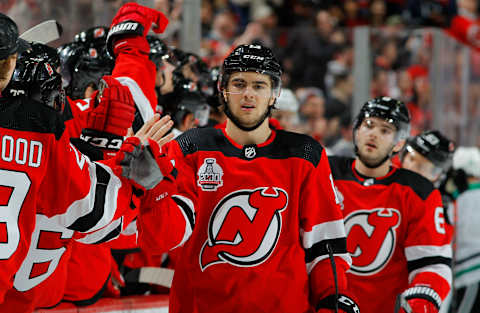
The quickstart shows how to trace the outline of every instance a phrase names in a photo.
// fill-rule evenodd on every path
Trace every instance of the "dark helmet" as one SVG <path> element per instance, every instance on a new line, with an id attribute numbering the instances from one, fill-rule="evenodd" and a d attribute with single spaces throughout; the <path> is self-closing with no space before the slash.
<path id="1" fill-rule="evenodd" d="M 18 28 L 15 22 L 5 14 L 0 13 L 0 60 L 6 59 L 11 55 L 17 52 L 20 53 L 28 49 L 30 45 L 24 40 L 19 37 Z"/>
<path id="2" fill-rule="evenodd" d="M 383 119 L 392 124 L 396 127 L 397 131 L 396 141 L 398 141 L 409 138 L 410 128 L 410 115 L 407 107 L 403 102 L 389 97 L 380 97 L 367 101 L 362 107 L 354 122 L 353 127 L 354 131 L 359 128 L 364 119 L 370 117 L 375 117 Z"/>
<path id="3" fill-rule="evenodd" d="M 219 92 L 217 87 L 218 81 L 220 74 L 220 67 L 214 67 L 210 69 L 208 79 L 204 83 L 201 88 L 202 93 L 203 93 L 206 98 L 208 104 L 213 108 L 217 108 L 221 105 L 219 97 Z"/>
<path id="4" fill-rule="evenodd" d="M 106 46 L 106 40 L 109 28 L 105 26 L 97 26 L 88 29 L 79 33 L 74 36 L 74 42 L 80 43 L 90 48 L 94 48 L 98 50 L 103 50 Z"/>
<path id="5" fill-rule="evenodd" d="M 23 58 L 28 59 L 32 58 L 33 59 L 35 58 L 43 60 L 49 63 L 55 70 L 60 67 L 60 59 L 58 54 L 57 49 L 41 43 L 31 42 L 30 44 L 30 48 L 19 55 L 19 58 Z"/>
<path id="6" fill-rule="evenodd" d="M 404 155 L 412 149 L 421 154 L 436 166 L 445 172 L 452 166 L 453 155 L 455 148 L 454 143 L 438 131 L 436 130 L 429 130 L 431 131 L 426 131 L 414 137 L 407 140 L 406 146 L 401 158 L 403 159 Z"/>
<path id="7" fill-rule="evenodd" d="M 85 90 L 88 86 L 92 85 L 96 88 L 100 79 L 102 76 L 111 74 L 114 66 L 114 60 L 109 56 L 107 54 L 105 49 L 99 51 L 97 50 L 92 54 L 92 50 L 82 44 L 76 43 L 70 43 L 59 48 L 60 59 L 62 66 L 61 72 L 64 80 L 64 86 L 67 93 L 72 99 L 79 99 L 83 98 Z"/>
<path id="8" fill-rule="evenodd" d="M 150 47 L 150 54 L 149 56 L 151 61 L 156 65 L 157 69 L 163 65 L 163 62 L 167 61 L 171 63 L 172 62 L 171 57 L 171 52 L 167 44 L 162 40 L 155 36 L 151 35 L 147 35 L 147 37 L 146 37 Z"/>
<path id="9" fill-rule="evenodd" d="M 282 69 L 280 64 L 273 54 L 273 52 L 269 48 L 259 45 L 241 45 L 236 48 L 233 51 L 224 61 L 222 66 L 220 79 L 219 82 L 219 89 L 223 90 L 228 82 L 229 77 L 232 73 L 239 72 L 256 72 L 262 74 L 268 75 L 271 77 L 273 89 L 276 91 L 275 94 L 279 94 L 281 82 Z"/>
<path id="10" fill-rule="evenodd" d="M 7 96 L 17 96 L 24 95 L 52 108 L 59 112 L 63 112 L 65 105 L 65 93 L 62 87 L 62 80 L 61 76 L 50 63 L 51 56 L 44 51 L 52 52 L 46 47 L 40 47 L 41 44 L 37 43 L 31 46 L 35 47 L 27 52 L 21 53 L 17 60 L 16 66 L 11 80 L 4 93 Z"/>
<path id="11" fill-rule="evenodd" d="M 209 116 L 209 108 L 206 99 L 202 93 L 195 89 L 187 90 L 185 85 L 182 91 L 178 90 L 170 95 L 163 106 L 163 114 L 169 114 L 174 122 L 174 126 L 177 127 L 182 123 L 186 115 L 190 112 L 198 121 L 198 126 L 203 126 L 207 125 Z"/>

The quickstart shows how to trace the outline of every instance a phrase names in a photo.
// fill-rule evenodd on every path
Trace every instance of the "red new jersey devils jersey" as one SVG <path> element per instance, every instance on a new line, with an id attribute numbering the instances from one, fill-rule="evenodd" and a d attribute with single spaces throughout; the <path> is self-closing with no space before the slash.
<path id="1" fill-rule="evenodd" d="M 69 142 L 69 137 L 65 135 L 63 120 L 49 108 L 25 98 L 20 97 L 12 99 L 0 98 L 0 105 L 3 111 L 0 120 L 1 131 L 0 174 L 0 196 L 2 209 L 0 215 L 0 303 L 4 294 L 12 285 L 18 290 L 28 290 L 33 283 L 45 278 L 43 274 L 56 267 L 55 263 L 63 252 L 58 246 L 52 247 L 48 239 L 49 235 L 65 238 L 72 235 L 70 231 L 79 231 L 79 236 L 88 241 L 92 238 L 90 234 L 80 234 L 87 232 L 109 230 L 106 226 L 117 220 L 121 222 L 120 212 L 117 208 L 128 208 L 131 196 L 131 185 L 125 180 L 114 173 L 120 173 L 121 168 L 108 166 L 92 162 L 78 152 Z M 45 219 L 69 229 L 66 234 L 51 228 L 52 235 L 38 230 L 38 238 L 32 235 L 39 219 Z M 33 262 L 23 267 L 22 263 L 33 240 L 39 240 L 35 248 L 47 250 L 39 262 Z M 14 281 L 12 276 L 18 271 Z"/>
<path id="2" fill-rule="evenodd" d="M 347 237 L 347 246 L 352 258 L 352 266 L 347 274 L 349 288 L 356 296 L 362 313 L 394 312 L 395 298 L 407 288 L 415 286 L 427 286 L 433 288 L 443 300 L 449 292 L 451 283 L 451 250 L 450 241 L 451 233 L 445 221 L 440 194 L 426 178 L 405 169 L 392 168 L 386 176 L 379 178 L 364 177 L 354 170 L 354 159 L 330 157 L 330 164 L 335 182 L 343 201 L 343 212 Z"/>
<path id="3" fill-rule="evenodd" d="M 328 259 L 327 247 L 331 247 L 335 256 L 340 292 L 346 287 L 345 272 L 351 259 L 346 252 L 344 226 L 326 155 L 321 146 L 308 136 L 282 131 L 272 131 L 271 137 L 261 145 L 239 146 L 225 134 L 225 130 L 207 128 L 190 130 L 178 137 L 168 148 L 179 172 L 177 178 L 178 193 L 171 197 L 195 226 L 192 235 L 182 248 L 182 252 L 178 260 L 170 296 L 170 312 L 296 312 L 314 312 L 313 306 L 323 297 L 333 294 L 335 289 L 331 266 Z"/>

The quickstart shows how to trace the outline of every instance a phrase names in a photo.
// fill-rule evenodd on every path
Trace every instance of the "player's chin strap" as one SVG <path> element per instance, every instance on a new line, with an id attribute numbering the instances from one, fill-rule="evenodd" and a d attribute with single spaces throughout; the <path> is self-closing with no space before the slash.
<path id="1" fill-rule="evenodd" d="M 442 303 L 442 299 L 435 290 L 429 287 L 425 286 L 416 286 L 405 290 L 402 294 L 398 295 L 396 300 L 395 307 L 395 313 L 399 313 L 401 308 L 407 313 L 413 313 L 413 311 L 408 301 L 408 300 L 417 298 L 424 299 L 434 304 L 438 311 Z"/>
<path id="2" fill-rule="evenodd" d="M 324 298 L 317 304 L 316 309 L 317 310 L 324 308 L 333 310 L 338 313 L 340 309 L 348 313 L 360 313 L 360 309 L 354 300 L 347 296 L 339 293 L 338 288 L 338 281 L 337 277 L 336 266 L 334 258 L 333 250 L 329 242 L 326 246 L 331 264 L 334 278 L 335 290 L 335 294 L 328 296 Z"/>

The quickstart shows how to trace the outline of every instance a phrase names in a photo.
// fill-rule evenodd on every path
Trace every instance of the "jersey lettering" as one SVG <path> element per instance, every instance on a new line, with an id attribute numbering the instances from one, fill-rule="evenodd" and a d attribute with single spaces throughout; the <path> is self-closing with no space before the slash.
<path id="1" fill-rule="evenodd" d="M 20 230 L 18 224 L 19 215 L 26 197 L 30 188 L 31 182 L 27 174 L 23 172 L 19 172 L 1 169 L 0 172 L 0 259 L 9 259 L 17 249 L 20 241 Z"/>
<path id="2" fill-rule="evenodd" d="M 442 207 L 437 207 L 434 214 L 435 214 L 434 218 L 435 226 L 436 231 L 441 234 L 445 234 L 446 233 L 445 229 L 445 225 L 444 208 Z"/>
<path id="3" fill-rule="evenodd" d="M 70 230 L 59 225 L 45 216 L 37 213 L 36 220 L 36 226 L 33 234 L 28 253 L 16 275 L 14 281 L 14 287 L 18 290 L 23 292 L 31 289 L 47 279 L 56 269 L 60 261 L 62 256 L 66 250 L 66 245 L 64 241 L 72 238 L 74 231 Z"/>

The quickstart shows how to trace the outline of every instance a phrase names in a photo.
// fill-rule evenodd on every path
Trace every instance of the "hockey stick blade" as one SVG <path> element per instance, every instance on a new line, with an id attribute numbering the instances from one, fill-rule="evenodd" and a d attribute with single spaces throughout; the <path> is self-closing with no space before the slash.
<path id="1" fill-rule="evenodd" d="M 62 26 L 55 20 L 47 20 L 29 29 L 20 35 L 19 37 L 27 41 L 31 41 L 46 44 L 55 40 L 59 39 L 63 31 Z"/>
<path id="2" fill-rule="evenodd" d="M 125 281 L 128 283 L 145 283 L 157 285 L 166 287 L 170 288 L 173 280 L 174 270 L 168 268 L 150 267 L 141 267 L 143 268 L 138 268 L 131 271 L 125 276 Z"/>

